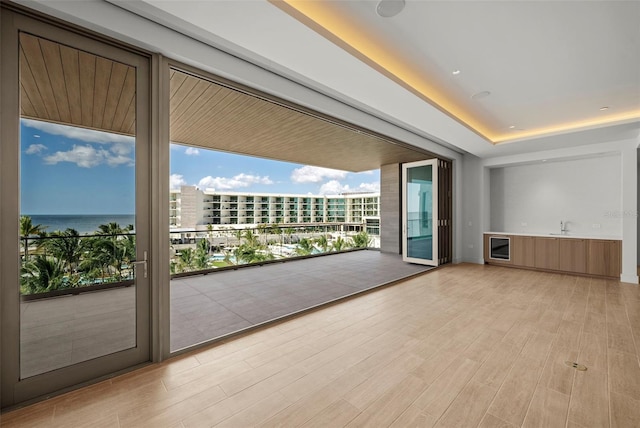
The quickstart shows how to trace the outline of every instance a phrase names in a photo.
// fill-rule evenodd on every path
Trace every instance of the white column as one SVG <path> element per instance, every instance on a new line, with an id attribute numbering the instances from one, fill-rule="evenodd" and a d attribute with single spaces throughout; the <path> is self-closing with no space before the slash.
<path id="1" fill-rule="evenodd" d="M 638 164 L 637 143 L 630 145 L 622 150 L 621 164 L 622 197 L 621 211 L 622 221 L 622 273 L 620 278 L 621 282 L 638 284 L 637 264 L 638 222 Z"/>

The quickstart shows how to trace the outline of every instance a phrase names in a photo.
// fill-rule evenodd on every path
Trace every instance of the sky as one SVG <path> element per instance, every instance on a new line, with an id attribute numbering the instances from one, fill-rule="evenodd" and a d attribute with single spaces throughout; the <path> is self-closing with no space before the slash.
<path id="1" fill-rule="evenodd" d="M 26 119 L 21 119 L 21 181 L 20 185 L 21 213 L 30 215 L 63 214 L 133 214 L 135 202 L 135 179 L 134 138 L 121 135 Z M 204 190 L 268 193 L 319 194 L 337 194 L 356 191 L 379 191 L 379 170 L 355 173 L 237 155 L 175 144 L 171 144 L 170 188 L 178 188 L 182 185 L 194 185 Z"/>

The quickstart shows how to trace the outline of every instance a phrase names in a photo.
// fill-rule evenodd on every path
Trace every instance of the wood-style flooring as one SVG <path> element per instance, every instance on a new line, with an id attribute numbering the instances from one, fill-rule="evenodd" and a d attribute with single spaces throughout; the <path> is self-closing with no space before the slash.
<path id="1" fill-rule="evenodd" d="M 2 426 L 83 427 L 250 427 L 307 427 L 376 426 L 411 427 L 640 427 L 640 368 L 636 343 L 640 340 L 640 288 L 606 280 L 478 265 L 464 264 L 449 266 L 193 353 L 2 415 Z M 587 366 L 585 372 L 566 365 L 565 360 Z"/>

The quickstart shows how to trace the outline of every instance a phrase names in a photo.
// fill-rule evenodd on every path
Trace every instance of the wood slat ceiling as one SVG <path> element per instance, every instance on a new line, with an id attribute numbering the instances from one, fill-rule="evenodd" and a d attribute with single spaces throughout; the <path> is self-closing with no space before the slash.
<path id="1" fill-rule="evenodd" d="M 170 75 L 170 137 L 173 142 L 241 154 L 351 171 L 363 171 L 376 169 L 385 164 L 414 161 L 434 157 L 423 151 L 415 150 L 368 133 L 326 117 L 321 117 L 173 69 Z M 21 113 L 23 117 L 129 135 L 135 133 L 135 68 L 22 32 L 20 40 Z"/>
<path id="2" fill-rule="evenodd" d="M 20 43 L 21 113 L 23 117 L 130 135 L 135 133 L 135 69 L 136 68 L 21 32 Z"/>
<path id="3" fill-rule="evenodd" d="M 171 140 L 175 142 L 230 152 L 350 171 L 363 171 L 376 169 L 385 164 L 423 160 L 434 156 L 424 152 L 410 149 L 381 138 L 316 117 L 234 89 L 193 76 L 177 70 L 171 70 Z"/>

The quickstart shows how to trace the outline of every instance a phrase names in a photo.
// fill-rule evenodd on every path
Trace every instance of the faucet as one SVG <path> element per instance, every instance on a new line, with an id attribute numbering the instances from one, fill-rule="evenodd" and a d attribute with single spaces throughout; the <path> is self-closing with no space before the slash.
<path id="1" fill-rule="evenodd" d="M 566 226 L 567 222 L 561 221 L 560 224 L 560 230 L 561 234 L 563 234 L 567 232 Z"/>

